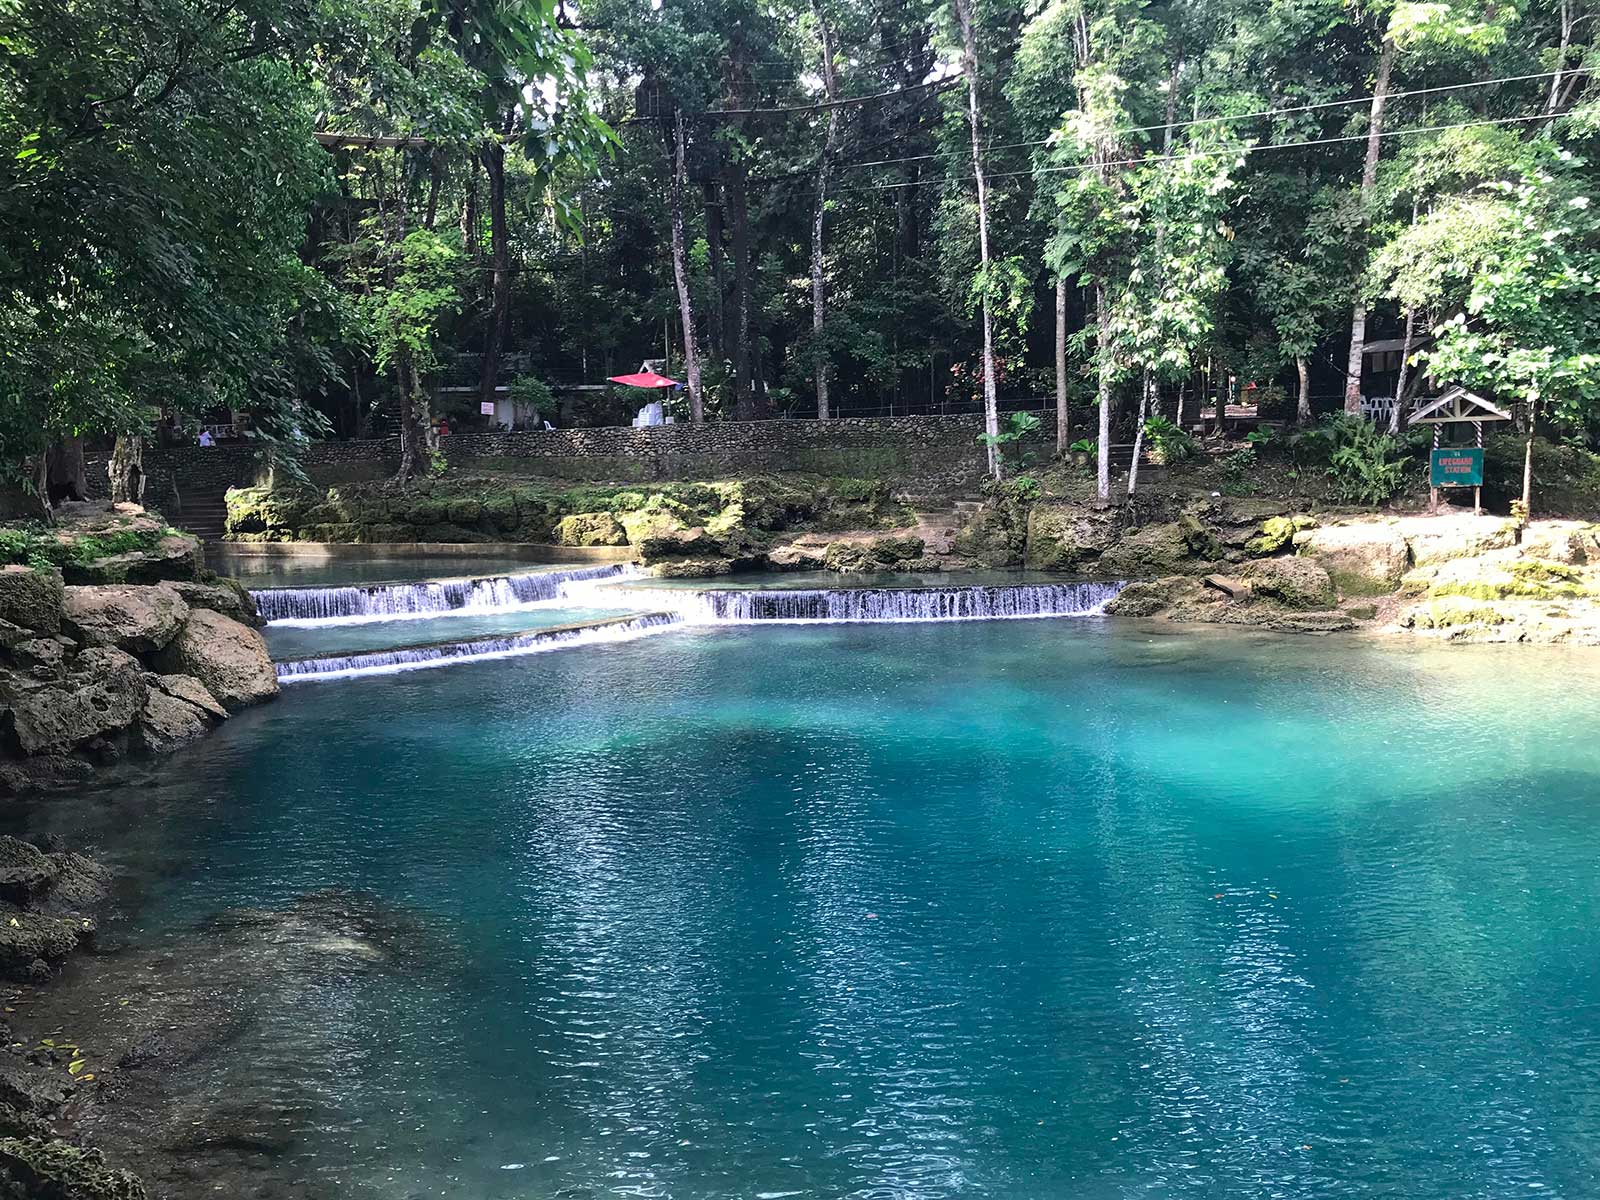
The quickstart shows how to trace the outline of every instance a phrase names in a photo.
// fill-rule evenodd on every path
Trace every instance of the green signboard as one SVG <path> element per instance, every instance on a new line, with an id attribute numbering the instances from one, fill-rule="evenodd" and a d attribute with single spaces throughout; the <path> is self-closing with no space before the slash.
<path id="1" fill-rule="evenodd" d="M 1475 447 L 1460 447 L 1456 448 L 1435 448 L 1431 455 L 1430 487 L 1477 487 L 1482 485 L 1483 479 L 1484 449 Z"/>

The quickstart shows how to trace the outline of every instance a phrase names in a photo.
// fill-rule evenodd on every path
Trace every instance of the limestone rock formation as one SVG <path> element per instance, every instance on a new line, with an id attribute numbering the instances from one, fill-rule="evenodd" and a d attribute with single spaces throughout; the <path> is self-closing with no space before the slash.
<path id="1" fill-rule="evenodd" d="M 1410 551 L 1406 539 L 1392 524 L 1372 522 L 1325 526 L 1295 534 L 1293 540 L 1298 553 L 1310 557 L 1327 572 L 1340 593 L 1347 596 L 1384 594 L 1395 590 L 1410 563 Z"/>
<path id="2" fill-rule="evenodd" d="M 138 654 L 159 651 L 175 637 L 189 615 L 189 605 L 172 586 L 159 584 L 96 587 L 76 586 L 64 588 L 62 605 L 64 629 L 81 643 L 91 646 L 112 646 Z"/>
<path id="3" fill-rule="evenodd" d="M 180 633 L 151 661 L 165 673 L 193 675 L 229 712 L 277 695 L 280 687 L 261 633 L 221 614 L 207 609 L 192 610 Z"/>
<path id="4" fill-rule="evenodd" d="M 53 570 L 35 570 L 25 566 L 14 565 L 0 568 L 0 619 L 23 629 L 53 634 L 61 629 L 63 584 L 61 576 Z"/>

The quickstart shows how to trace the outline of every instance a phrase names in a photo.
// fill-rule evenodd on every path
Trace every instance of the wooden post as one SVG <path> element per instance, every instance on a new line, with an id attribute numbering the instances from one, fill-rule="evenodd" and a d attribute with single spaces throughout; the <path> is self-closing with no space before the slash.
<path id="1" fill-rule="evenodd" d="M 1474 516 L 1482 516 L 1481 497 L 1481 485 L 1474 485 Z M 1475 421 L 1475 445 L 1481 451 L 1484 443 L 1483 434 L 1483 425 L 1481 421 Z"/>
<path id="2" fill-rule="evenodd" d="M 1432 485 L 1431 478 L 1432 468 L 1430 455 L 1430 496 L 1429 509 L 1430 515 L 1437 514 L 1438 508 L 1438 488 Z M 1433 427 L 1432 449 L 1436 451 L 1440 446 L 1441 426 L 1436 423 Z"/>

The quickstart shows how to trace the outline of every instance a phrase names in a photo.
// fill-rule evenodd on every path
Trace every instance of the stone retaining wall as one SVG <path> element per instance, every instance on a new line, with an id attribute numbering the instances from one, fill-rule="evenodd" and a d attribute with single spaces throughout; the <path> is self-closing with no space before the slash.
<path id="1" fill-rule="evenodd" d="M 441 446 L 452 467 L 467 471 L 489 471 L 590 482 L 646 482 L 789 471 L 835 476 L 888 478 L 907 490 L 931 492 L 969 487 L 984 473 L 981 417 L 962 415 L 837 419 L 826 423 L 815 421 L 720 422 L 699 426 L 683 424 L 645 428 L 616 427 L 528 432 L 451 434 Z M 259 482 L 260 469 L 254 446 L 152 448 L 146 451 L 147 502 L 159 507 L 179 495 L 205 494 Z M 301 458 L 309 479 L 322 487 L 383 478 L 397 469 L 399 444 L 392 439 L 312 443 Z M 108 454 L 89 455 L 91 487 L 105 489 Z M 1043 413 L 1041 427 L 1053 428 L 1053 413 Z"/>

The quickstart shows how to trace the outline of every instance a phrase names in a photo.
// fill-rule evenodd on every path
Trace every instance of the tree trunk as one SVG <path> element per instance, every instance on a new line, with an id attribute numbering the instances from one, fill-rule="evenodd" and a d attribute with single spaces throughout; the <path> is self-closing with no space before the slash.
<path id="1" fill-rule="evenodd" d="M 1111 374 L 1110 327 L 1104 283 L 1097 283 L 1095 291 L 1097 336 L 1097 399 L 1098 409 L 1097 480 L 1097 494 L 1100 501 L 1109 502 L 1110 493 Z"/>
<path id="2" fill-rule="evenodd" d="M 1071 439 L 1070 414 L 1068 398 L 1067 354 L 1067 281 L 1064 276 L 1056 281 L 1055 308 L 1055 355 L 1057 415 L 1056 426 L 1056 450 L 1058 455 L 1066 454 Z"/>
<path id="3" fill-rule="evenodd" d="M 686 382 L 689 393 L 692 424 L 705 423 L 699 353 L 687 266 L 683 206 L 683 195 L 685 176 L 685 135 L 681 111 L 675 114 L 670 190 L 672 233 L 672 260 L 683 334 Z"/>
<path id="4" fill-rule="evenodd" d="M 109 475 L 111 498 L 114 503 L 141 504 L 147 479 L 142 465 L 143 440 L 139 435 L 122 434 L 117 436 L 109 465 Z"/>
<path id="5" fill-rule="evenodd" d="M 400 391 L 400 462 L 397 479 L 403 486 L 414 478 L 427 475 L 431 471 L 436 440 L 431 421 L 431 407 L 418 375 L 408 359 L 397 365 L 396 384 Z"/>
<path id="6" fill-rule="evenodd" d="M 46 456 L 47 500 L 52 505 L 65 501 L 80 501 L 89 499 L 86 467 L 81 437 L 67 437 L 59 440 L 50 447 Z"/>
<path id="7" fill-rule="evenodd" d="M 504 172 L 504 146 L 496 139 L 483 150 L 483 161 L 490 186 L 491 309 L 486 327 L 480 381 L 480 398 L 482 402 L 495 402 L 499 378 L 499 360 L 503 347 L 509 313 L 510 265 Z"/>
<path id="8" fill-rule="evenodd" d="M 753 349 L 751 342 L 753 288 L 748 203 L 747 169 L 742 159 L 733 159 L 726 190 L 733 256 L 734 278 L 734 342 L 733 349 L 736 416 L 744 421 L 757 417 L 753 386 Z"/>
<path id="9" fill-rule="evenodd" d="M 1368 137 L 1360 191 L 1361 219 L 1360 226 L 1363 237 L 1369 220 L 1368 208 L 1374 188 L 1380 153 L 1385 106 L 1396 49 L 1393 41 L 1386 37 L 1383 43 L 1370 113 Z M 1358 281 L 1358 288 L 1352 311 L 1351 334 L 1343 410 L 1348 414 L 1359 415 L 1361 411 L 1361 381 L 1366 335 L 1367 306 Z"/>
<path id="10" fill-rule="evenodd" d="M 1295 357 L 1298 384 L 1296 424 L 1303 427 L 1310 424 L 1314 417 L 1309 392 L 1309 364 L 1307 356 L 1302 354 Z"/>
<path id="11" fill-rule="evenodd" d="M 814 372 L 818 418 L 826 422 L 831 416 L 828 388 L 828 362 L 822 340 L 826 312 L 824 266 L 824 227 L 829 176 L 838 133 L 839 108 L 829 109 L 826 131 L 817 171 L 817 196 L 813 222 L 811 276 L 813 308 L 813 338 Z M 838 88 L 833 56 L 831 34 L 820 0 L 812 0 L 812 9 L 818 25 L 821 48 L 821 65 L 826 97 L 830 102 L 836 100 Z"/>
<path id="12" fill-rule="evenodd" d="M 476 157 L 469 157 L 467 164 L 467 174 L 460 217 L 460 228 L 464 253 L 472 263 L 478 258 L 478 247 L 477 162 Z"/>
<path id="13" fill-rule="evenodd" d="M 1388 432 L 1393 435 L 1399 435 L 1405 429 L 1404 416 L 1405 396 L 1408 377 L 1408 362 L 1412 349 L 1416 314 L 1415 309 L 1407 307 L 1401 362 L 1396 386 L 1394 407 L 1390 415 Z"/>
<path id="14" fill-rule="evenodd" d="M 443 160 L 438 150 L 434 149 L 430 155 L 430 168 L 429 187 L 425 209 L 423 228 L 432 231 L 435 225 L 438 200 L 442 182 Z"/>
<path id="15" fill-rule="evenodd" d="M 1134 495 L 1142 450 L 1145 422 L 1151 409 L 1156 385 L 1152 374 L 1146 370 L 1144 377 L 1141 398 L 1129 471 L 1127 492 L 1130 497 Z"/>
<path id="16" fill-rule="evenodd" d="M 981 135 L 982 121 L 980 102 L 973 0 L 953 0 L 963 40 L 963 70 L 967 80 L 968 112 L 973 171 L 976 185 L 980 258 L 980 268 L 984 277 L 982 296 L 983 364 L 985 415 L 985 429 L 990 440 L 998 436 L 997 390 L 994 358 L 992 309 L 989 294 L 990 250 L 988 232 L 988 201 L 987 184 L 983 168 Z M 994 479 L 1002 478 L 1002 465 L 997 443 L 991 440 L 987 444 L 988 469 Z"/>
<path id="17" fill-rule="evenodd" d="M 723 206 L 716 183 L 708 180 L 703 185 L 703 200 L 709 263 L 712 277 L 711 298 L 712 309 L 705 319 L 710 355 L 717 360 L 726 359 L 730 332 L 727 315 L 731 308 L 729 301 L 729 286 L 726 276 L 726 240 L 723 228 Z"/>

